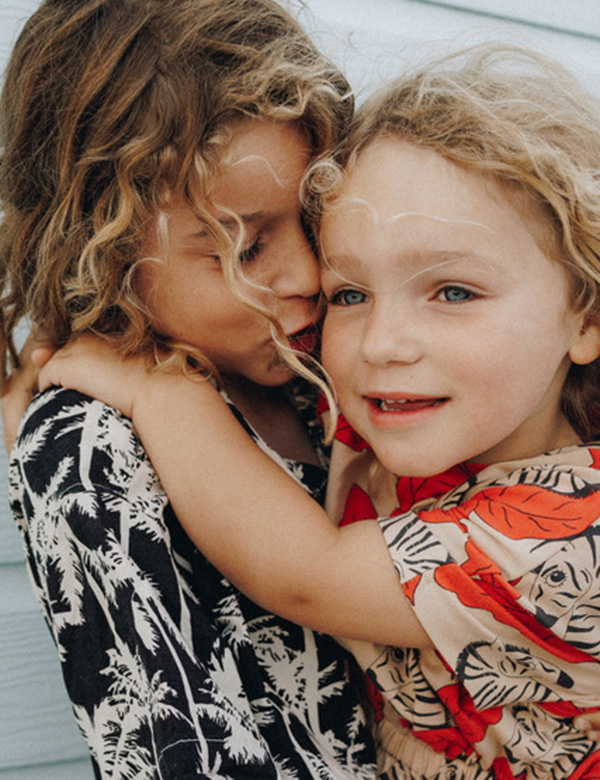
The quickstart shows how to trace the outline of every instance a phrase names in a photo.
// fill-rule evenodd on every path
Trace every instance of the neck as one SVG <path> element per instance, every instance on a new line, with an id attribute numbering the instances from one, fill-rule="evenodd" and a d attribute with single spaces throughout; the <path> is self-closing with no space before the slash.
<path id="1" fill-rule="evenodd" d="M 271 448 L 283 457 L 293 460 L 320 465 L 307 433 L 290 398 L 286 392 L 286 386 L 269 387 L 257 384 L 240 375 L 224 375 L 222 379 L 222 386 L 233 402 L 249 423 Z"/>

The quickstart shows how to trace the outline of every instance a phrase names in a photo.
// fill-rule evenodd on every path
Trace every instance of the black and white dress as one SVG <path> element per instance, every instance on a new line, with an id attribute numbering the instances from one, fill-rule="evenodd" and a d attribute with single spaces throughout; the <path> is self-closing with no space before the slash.
<path id="1" fill-rule="evenodd" d="M 12 456 L 10 472 L 11 505 L 22 534 L 33 586 L 58 649 L 64 679 L 78 724 L 90 750 L 96 777 L 116 780 L 261 779 L 367 779 L 375 776 L 373 744 L 359 698 L 353 663 L 333 640 L 269 614 L 244 597 L 206 561 L 183 532 L 130 421 L 111 408 L 74 391 L 52 389 L 34 399 L 24 419 Z M 269 450 L 269 454 L 319 499 L 325 484 L 325 470 L 285 461 Z M 260 447 L 269 449 L 231 407 Z"/>

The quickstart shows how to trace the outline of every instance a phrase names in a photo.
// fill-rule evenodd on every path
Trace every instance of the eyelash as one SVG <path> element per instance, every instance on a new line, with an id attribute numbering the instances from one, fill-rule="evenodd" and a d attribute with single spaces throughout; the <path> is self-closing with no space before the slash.
<path id="1" fill-rule="evenodd" d="M 366 299 L 367 295 L 359 290 L 351 289 L 343 289 L 338 291 L 331 296 L 327 298 L 327 305 L 348 306 L 358 305 L 358 303 L 363 303 Z M 351 303 L 345 302 L 342 297 L 347 294 L 353 294 L 361 296 L 364 299 L 359 302 Z"/>
<path id="2" fill-rule="evenodd" d="M 456 305 L 468 302 L 473 300 L 477 300 L 480 296 L 460 285 L 445 285 L 436 291 L 432 300 L 442 300 L 442 302 Z M 346 306 L 354 306 L 366 302 L 367 295 L 359 290 L 351 289 L 343 289 L 338 291 L 328 298 L 327 302 L 329 305 Z M 451 291 L 458 291 L 466 296 L 459 300 L 450 300 L 441 297 Z M 344 300 L 344 295 L 351 294 L 362 296 L 362 300 L 351 303 Z"/>
<path id="3" fill-rule="evenodd" d="M 261 251 L 264 247 L 264 243 L 263 239 L 259 235 L 253 244 L 246 249 L 240 252 L 239 256 L 239 260 L 242 265 L 251 263 Z"/>
<path id="4" fill-rule="evenodd" d="M 460 285 L 446 285 L 442 287 L 435 293 L 434 298 L 441 300 L 442 295 L 451 291 L 457 291 L 466 295 L 466 297 L 460 300 L 452 300 L 444 299 L 443 302 L 451 304 L 459 304 L 478 299 L 480 296 L 468 289 Z"/>

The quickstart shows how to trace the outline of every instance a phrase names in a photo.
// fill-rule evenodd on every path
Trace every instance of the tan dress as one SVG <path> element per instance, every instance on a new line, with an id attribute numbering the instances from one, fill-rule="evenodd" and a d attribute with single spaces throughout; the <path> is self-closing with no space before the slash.
<path id="1" fill-rule="evenodd" d="M 600 779 L 600 748 L 572 726 L 575 715 L 600 709 L 600 444 L 570 447 L 528 460 L 484 466 L 464 463 L 443 474 L 426 479 L 396 479 L 377 465 L 370 449 L 342 420 L 334 446 L 327 509 L 340 524 L 377 516 L 404 591 L 436 649 L 395 648 L 344 640 L 383 697 L 379 726 L 381 777 L 427 780 Z"/>

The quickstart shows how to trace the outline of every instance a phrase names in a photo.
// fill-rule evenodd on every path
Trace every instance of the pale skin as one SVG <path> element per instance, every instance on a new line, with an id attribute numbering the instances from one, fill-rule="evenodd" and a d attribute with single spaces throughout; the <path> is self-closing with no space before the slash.
<path id="1" fill-rule="evenodd" d="M 94 376 L 86 388 L 98 398 L 111 396 L 111 404 L 131 418 L 168 494 L 173 485 L 176 493 L 171 502 L 185 530 L 213 564 L 256 603 L 316 630 L 389 644 L 404 644 L 417 647 L 429 646 L 430 642 L 399 587 L 397 577 L 377 522 L 365 522 L 347 529 L 342 535 L 315 501 L 255 446 L 239 425 L 215 389 L 208 383 L 197 384 L 178 376 L 149 372 L 136 360 L 121 361 L 101 342 L 85 339 L 64 349 L 42 370 L 41 384 L 55 383 L 53 366 L 63 373 L 63 384 L 68 385 L 69 365 L 77 363 L 81 376 Z M 202 453 L 186 462 L 178 454 L 178 447 L 187 438 L 202 442 Z M 178 490 L 176 485 L 197 483 L 199 490 Z M 246 532 L 240 535 L 234 529 L 242 521 Z M 206 469 L 200 486 L 197 479 L 198 469 Z M 252 560 L 252 568 L 239 564 Z M 254 576 L 259 569 L 265 576 Z M 285 568 L 285 583 L 280 577 Z M 84 391 L 82 382 L 75 383 Z"/>
<path id="2" fill-rule="evenodd" d="M 370 433 L 379 459 L 396 473 L 426 476 L 466 459 L 489 463 L 502 458 L 520 458 L 580 441 L 559 410 L 558 399 L 569 365 L 593 361 L 600 353 L 600 333 L 569 307 L 564 273 L 540 248 L 539 224 L 531 230 L 495 183 L 458 172 L 442 158 L 393 141 L 369 147 L 348 179 L 324 225 L 325 253 L 331 261 L 322 281 L 331 305 L 326 319 L 324 354 L 335 383 L 356 376 L 357 382 L 339 393 L 359 433 Z M 255 601 L 300 623 L 331 633 L 387 644 L 422 647 L 431 643 L 403 595 L 377 523 L 366 522 L 339 529 L 331 523 L 322 510 L 248 440 L 212 386 L 146 370 L 139 361 L 121 361 L 101 343 L 85 340 L 58 353 L 42 370 L 41 387 L 57 384 L 74 387 L 106 401 L 131 417 L 186 531 L 215 565 Z M 440 317 L 459 346 L 471 332 L 471 352 L 497 331 L 496 342 L 481 345 L 484 377 L 506 369 L 502 346 L 509 323 L 527 312 L 537 286 L 547 313 L 534 351 L 544 353 L 545 379 L 540 383 L 518 373 L 507 381 L 519 384 L 521 404 L 499 415 L 496 405 L 482 402 L 479 412 L 484 438 L 472 440 L 466 433 L 468 418 L 462 407 L 471 385 L 452 378 L 437 350 L 440 328 L 430 326 Z M 411 453 L 430 439 L 429 417 L 454 433 L 451 451 L 428 466 Z M 405 234 L 397 232 L 398 215 L 417 215 L 418 226 Z M 398 321 L 395 340 L 384 323 L 401 306 L 406 318 Z M 501 420 L 490 438 L 485 415 Z M 348 251 L 343 241 L 355 224 L 357 234 Z M 468 222 L 469 252 L 460 244 Z M 350 338 L 357 348 L 347 353 L 340 349 Z M 374 397 L 384 398 L 385 404 L 373 413 Z M 397 189 L 398 171 L 404 171 L 405 186 Z M 510 271 L 513 257 L 519 257 L 518 274 Z M 356 198 L 368 202 L 367 210 L 356 209 Z M 419 245 L 402 244 L 404 234 Z M 485 330 L 488 315 L 497 327 Z M 506 236 L 517 242 L 506 250 Z M 426 211 L 419 198 L 429 195 Z M 525 364 L 535 355 L 523 354 Z M 581 721 L 581 729 L 595 724 Z"/>
<path id="3" fill-rule="evenodd" d="M 433 151 L 388 138 L 375 141 L 361 155 L 323 224 L 322 243 L 326 259 L 320 280 L 329 304 L 323 331 L 322 360 L 336 387 L 340 408 L 355 430 L 372 446 L 380 462 L 395 475 L 427 477 L 470 459 L 485 464 L 525 458 L 579 442 L 577 436 L 560 410 L 560 396 L 571 363 L 589 363 L 597 357 L 598 327 L 588 327 L 581 313 L 570 309 L 568 281 L 561 265 L 548 257 L 553 244 L 540 207 L 526 201 L 488 176 L 460 168 Z"/>
<path id="4" fill-rule="evenodd" d="M 155 329 L 201 350 L 219 369 L 228 392 L 261 435 L 283 456 L 319 463 L 303 427 L 283 388 L 293 373 L 280 361 L 267 319 L 255 313 L 233 296 L 222 274 L 214 243 L 190 210 L 182 206 L 182 200 L 176 197 L 163 209 L 162 218 L 168 229 L 168 247 L 163 247 L 158 223 L 149 231 L 145 245 L 141 247 L 137 285 L 153 311 Z M 237 239 L 230 212 L 238 214 L 244 226 L 242 249 L 245 271 L 251 282 L 264 286 L 267 291 L 256 294 L 256 301 L 276 313 L 283 330 L 294 345 L 296 334 L 309 332 L 317 317 L 316 295 L 319 290 L 318 266 L 303 228 L 299 193 L 301 181 L 311 156 L 308 141 L 294 124 L 243 120 L 232 125 L 232 138 L 222 161 L 222 172 L 212 186 L 210 212 Z M 14 439 L 23 406 L 28 402 L 37 371 L 28 356 L 37 347 L 37 363 L 43 362 L 53 350 L 39 345 L 44 343 L 44 334 L 33 333 L 22 356 L 23 369 L 10 377 L 3 393 L 4 440 L 8 449 Z"/>
<path id="5" fill-rule="evenodd" d="M 19 357 L 20 361 L 20 368 L 9 376 L 3 388 L 2 399 L 2 429 L 4 445 L 9 454 L 16 437 L 21 418 L 32 397 L 34 388 L 37 387 L 39 370 L 52 356 L 55 351 L 51 343 L 47 341 L 41 333 L 34 331 L 28 338 Z"/>

